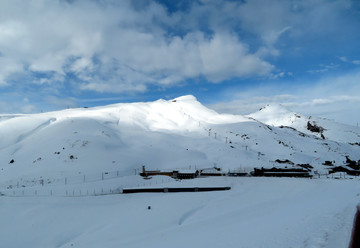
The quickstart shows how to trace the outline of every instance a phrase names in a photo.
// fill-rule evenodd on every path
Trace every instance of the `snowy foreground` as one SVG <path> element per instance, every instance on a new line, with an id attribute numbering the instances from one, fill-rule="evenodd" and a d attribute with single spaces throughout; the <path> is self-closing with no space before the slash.
<path id="1" fill-rule="evenodd" d="M 26 247 L 82 247 L 86 248 L 97 247 L 208 247 L 330 247 L 339 248 L 348 246 L 356 206 L 360 201 L 360 188 L 359 179 L 345 180 L 320 179 L 266 178 L 232 178 L 228 177 L 216 178 L 203 178 L 178 182 L 165 180 L 159 177 L 165 183 L 158 183 L 155 187 L 188 186 L 231 186 L 232 190 L 219 192 L 172 193 L 117 194 L 98 196 L 67 197 L 61 196 L 1 196 L 0 201 L 0 239 L 1 247 L 13 248 Z M 159 178 L 155 177 L 145 183 L 159 182 Z"/>

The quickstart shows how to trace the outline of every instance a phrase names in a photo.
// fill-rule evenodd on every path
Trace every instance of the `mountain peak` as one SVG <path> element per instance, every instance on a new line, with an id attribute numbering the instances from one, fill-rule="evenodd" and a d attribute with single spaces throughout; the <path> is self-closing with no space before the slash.
<path id="1" fill-rule="evenodd" d="M 269 104 L 264 107 L 259 110 L 259 111 L 249 115 L 249 117 L 253 118 L 266 124 L 276 126 L 285 125 L 289 125 L 295 122 L 297 118 L 301 118 L 301 116 L 287 109 L 287 108 L 280 104 Z"/>
<path id="2" fill-rule="evenodd" d="M 194 101 L 198 102 L 197 98 L 195 96 L 191 95 L 183 95 L 185 96 L 181 96 L 174 99 L 171 101 Z"/>
<path id="3" fill-rule="evenodd" d="M 259 109 L 259 112 L 266 113 L 271 113 L 275 114 L 284 113 L 292 113 L 292 111 L 291 111 L 285 107 L 281 104 L 278 104 L 274 103 L 272 104 L 268 104 L 265 106 Z"/>

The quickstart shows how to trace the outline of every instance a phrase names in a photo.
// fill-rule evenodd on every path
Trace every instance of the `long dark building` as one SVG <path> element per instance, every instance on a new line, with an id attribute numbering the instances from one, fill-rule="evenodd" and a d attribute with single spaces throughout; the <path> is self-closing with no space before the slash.
<path id="1" fill-rule="evenodd" d="M 268 169 L 262 167 L 261 169 L 257 168 L 254 168 L 254 171 L 250 174 L 253 176 L 276 177 L 312 177 L 312 175 L 306 170 L 302 168 L 277 168 L 275 167 Z"/>

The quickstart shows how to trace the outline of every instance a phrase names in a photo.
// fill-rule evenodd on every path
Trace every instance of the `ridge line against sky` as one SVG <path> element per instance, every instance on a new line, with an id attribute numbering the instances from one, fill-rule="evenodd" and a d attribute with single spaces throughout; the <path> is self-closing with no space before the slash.
<path id="1" fill-rule="evenodd" d="M 354 125 L 360 122 L 360 2 L 356 0 L 225 0 L 189 0 L 171 1 L 149 0 L 3 0 L 0 4 L 0 113 L 31 113 L 83 106 L 97 106 L 120 102 L 153 101 L 160 98 L 169 99 L 188 94 L 196 96 L 200 102 L 220 112 L 248 114 L 269 103 L 279 103 L 296 112 L 308 115 L 315 115 Z"/>

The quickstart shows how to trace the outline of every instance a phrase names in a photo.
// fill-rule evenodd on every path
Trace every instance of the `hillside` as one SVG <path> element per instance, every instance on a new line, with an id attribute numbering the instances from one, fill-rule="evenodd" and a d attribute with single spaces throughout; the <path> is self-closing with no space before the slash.
<path id="1" fill-rule="evenodd" d="M 308 164 L 312 166 L 311 173 L 327 174 L 329 167 L 346 164 L 347 157 L 355 161 L 360 160 L 359 129 L 319 118 L 302 116 L 278 106 L 268 106 L 249 116 L 219 114 L 205 107 L 192 96 L 184 96 L 169 101 L 159 100 L 154 102 L 124 103 L 94 108 L 70 109 L 46 113 L 27 115 L 0 115 L 0 192 L 1 196 L 0 222 L 7 224 L 0 227 L 0 243 L 8 248 L 29 247 L 185 247 L 251 247 L 326 247 L 331 248 L 347 247 L 356 205 L 359 201 L 360 190 L 357 176 L 352 180 L 333 180 L 324 176 L 318 179 L 235 177 L 200 178 L 180 181 L 164 176 L 155 176 L 147 180 L 142 179 L 138 174 L 142 165 L 149 169 L 179 169 L 219 167 L 224 171 L 241 169 L 250 172 L 256 167 L 291 167 L 297 164 Z M 123 188 L 142 187 L 197 187 L 202 186 L 223 186 L 232 187 L 228 192 L 215 192 L 143 194 L 128 195 L 119 194 Z M 324 161 L 331 161 L 333 166 L 324 165 Z"/>
<path id="2" fill-rule="evenodd" d="M 119 104 L 87 109 L 69 109 L 61 111 L 29 115 L 0 115 L 0 135 L 1 181 L 27 176 L 34 176 L 72 172 L 120 171 L 124 174 L 131 174 L 143 165 L 153 169 L 194 168 L 205 168 L 216 166 L 224 170 L 241 168 L 250 171 L 255 167 L 287 166 L 275 163 L 275 160 L 289 160 L 296 164 L 311 164 L 315 170 L 326 173 L 326 166 L 321 165 L 326 161 L 332 161 L 336 166 L 345 164 L 346 156 L 355 161 L 360 160 L 359 129 L 314 117 L 308 118 L 277 107 L 267 107 L 248 117 L 236 115 L 219 114 L 205 107 L 192 96 L 184 96 L 170 101 L 160 100 L 153 102 Z M 324 129 L 321 134 L 307 129 L 307 121 L 320 126 Z"/>
<path id="3" fill-rule="evenodd" d="M 257 112 L 248 116 L 269 125 L 278 127 L 282 126 L 291 127 L 296 129 L 301 132 L 334 141 L 345 143 L 358 143 L 360 139 L 360 128 L 344 124 L 338 123 L 334 121 L 323 118 L 316 117 L 310 116 L 308 117 L 291 111 L 280 105 L 268 105 L 261 109 Z"/>

